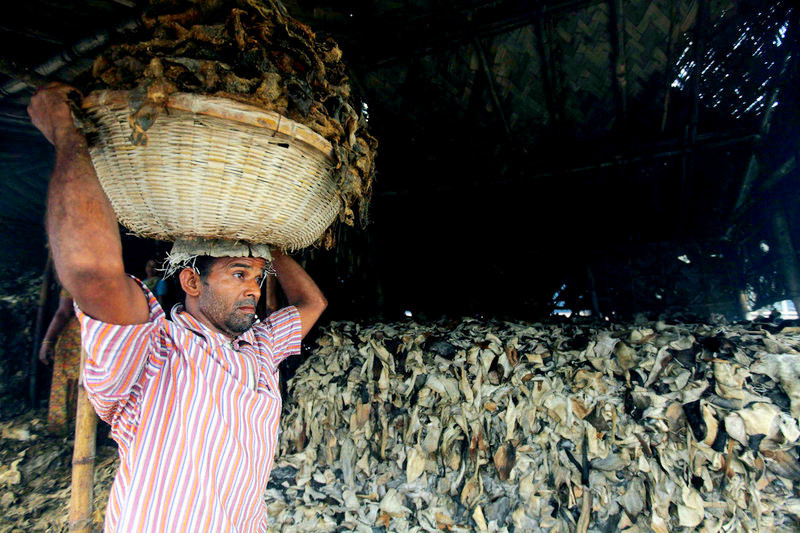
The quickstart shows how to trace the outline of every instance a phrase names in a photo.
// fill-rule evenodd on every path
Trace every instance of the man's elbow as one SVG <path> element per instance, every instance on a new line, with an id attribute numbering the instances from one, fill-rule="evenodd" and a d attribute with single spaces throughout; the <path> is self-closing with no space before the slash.
<path id="1" fill-rule="evenodd" d="M 77 290 L 81 288 L 104 284 L 110 281 L 118 282 L 125 276 L 123 264 L 118 261 L 95 261 L 90 258 L 81 257 L 77 258 L 64 259 L 56 262 L 56 270 L 61 281 L 68 289 L 71 287 Z"/>
<path id="2" fill-rule="evenodd" d="M 328 306 L 328 302 L 325 296 L 321 294 L 316 298 L 314 300 L 311 306 L 320 316 Z"/>

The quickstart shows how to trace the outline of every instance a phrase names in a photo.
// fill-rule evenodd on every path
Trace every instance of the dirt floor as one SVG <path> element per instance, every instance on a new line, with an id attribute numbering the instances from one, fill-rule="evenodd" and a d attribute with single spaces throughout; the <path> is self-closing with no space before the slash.
<path id="1" fill-rule="evenodd" d="M 71 439 L 49 436 L 45 428 L 46 410 L 40 409 L 27 411 L 11 420 L 0 422 L 0 533 L 47 532 L 67 532 L 73 443 Z M 118 461 L 116 446 L 104 436 L 101 427 L 95 463 L 94 523 L 93 530 L 102 531 L 105 505 Z"/>

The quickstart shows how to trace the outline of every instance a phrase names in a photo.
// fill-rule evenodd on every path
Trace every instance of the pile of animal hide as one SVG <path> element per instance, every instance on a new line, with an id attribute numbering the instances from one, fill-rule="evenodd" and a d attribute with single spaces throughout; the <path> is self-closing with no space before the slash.
<path id="1" fill-rule="evenodd" d="M 800 524 L 798 444 L 800 404 L 800 339 L 794 330 L 748 326 L 672 325 L 661 322 L 611 326 L 522 324 L 470 320 L 426 325 L 410 322 L 362 326 L 352 323 L 335 323 L 319 338 L 318 346 L 289 383 L 290 398 L 285 405 L 279 453 L 266 496 L 273 530 L 291 531 L 563 531 L 749 531 L 796 530 Z"/>
<path id="2" fill-rule="evenodd" d="M 455 322 L 374 324 L 336 323 L 326 328 L 290 383 L 282 417 L 279 450 L 265 496 L 272 532 L 330 531 L 391 532 L 453 531 L 798 531 L 800 514 L 797 413 L 800 408 L 800 334 L 769 325 L 723 326 L 644 323 L 611 326 L 523 324 L 469 320 Z M 15 419 L 0 422 L 0 532 L 67 531 L 71 443 L 45 435 L 42 411 L 31 411 Z M 114 446 L 100 446 L 96 457 L 93 528 L 101 529 L 110 485 L 119 463 Z"/>
<path id="3" fill-rule="evenodd" d="M 284 7 L 276 0 L 149 0 L 140 29 L 106 50 L 95 60 L 90 78 L 76 82 L 85 93 L 98 89 L 130 90 L 132 142 L 139 145 L 147 142 L 147 130 L 163 111 L 167 96 L 178 91 L 229 98 L 281 114 L 310 128 L 332 143 L 336 160 L 333 174 L 342 203 L 339 219 L 352 226 L 357 218 L 364 224 L 372 186 L 377 141 L 367 131 L 361 104 L 353 97 L 341 51 L 333 39 L 318 40 L 309 27 L 289 16 Z M 332 245 L 332 231 L 321 239 L 327 245 Z"/>

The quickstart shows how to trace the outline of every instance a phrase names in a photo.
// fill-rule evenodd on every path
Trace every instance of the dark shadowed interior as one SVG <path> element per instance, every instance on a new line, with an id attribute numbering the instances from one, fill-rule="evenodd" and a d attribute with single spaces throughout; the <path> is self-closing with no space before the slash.
<path id="1" fill-rule="evenodd" d="M 476 315 L 540 318 L 570 312 L 606 317 L 679 312 L 704 317 L 716 312 L 734 320 L 753 310 L 798 296 L 793 236 L 797 234 L 798 59 L 797 12 L 789 2 L 645 0 L 625 3 L 581 0 L 530 2 L 287 2 L 288 10 L 322 36 L 331 35 L 341 46 L 355 92 L 380 143 L 369 224 L 365 229 L 340 226 L 335 250 L 311 249 L 298 254 L 332 300 L 328 318 L 401 317 L 406 311 L 430 317 Z M 133 1 L 83 1 L 67 5 L 39 0 L 12 5 L 0 28 L 2 55 L 0 79 L 0 263 L 9 280 L 26 273 L 40 274 L 45 266 L 44 201 L 53 150 L 31 125 L 24 110 L 36 84 L 43 79 L 73 80 L 87 69 L 98 52 L 134 26 L 140 9 Z M 140 275 L 147 255 L 165 252 L 167 245 L 125 236 L 129 270 Z"/>

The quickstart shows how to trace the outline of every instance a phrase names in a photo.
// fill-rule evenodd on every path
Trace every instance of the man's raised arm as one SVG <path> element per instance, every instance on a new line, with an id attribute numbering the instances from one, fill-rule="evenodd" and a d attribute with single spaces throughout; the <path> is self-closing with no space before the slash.
<path id="1" fill-rule="evenodd" d="M 327 306 L 327 301 L 317 285 L 295 260 L 279 251 L 272 250 L 273 260 L 272 265 L 276 272 L 278 281 L 287 297 L 289 304 L 297 307 L 301 322 L 301 336 L 305 337 Z"/>
<path id="2" fill-rule="evenodd" d="M 74 125 L 68 102 L 68 94 L 75 89 L 63 84 L 51 83 L 39 89 L 31 100 L 28 111 L 33 123 L 55 147 L 56 161 L 48 189 L 46 227 L 56 270 L 63 285 L 86 314 L 101 321 L 117 324 L 132 324 L 146 322 L 150 313 L 143 291 L 124 272 L 121 243 L 115 213 L 99 182 L 89 156 L 86 140 Z"/>

